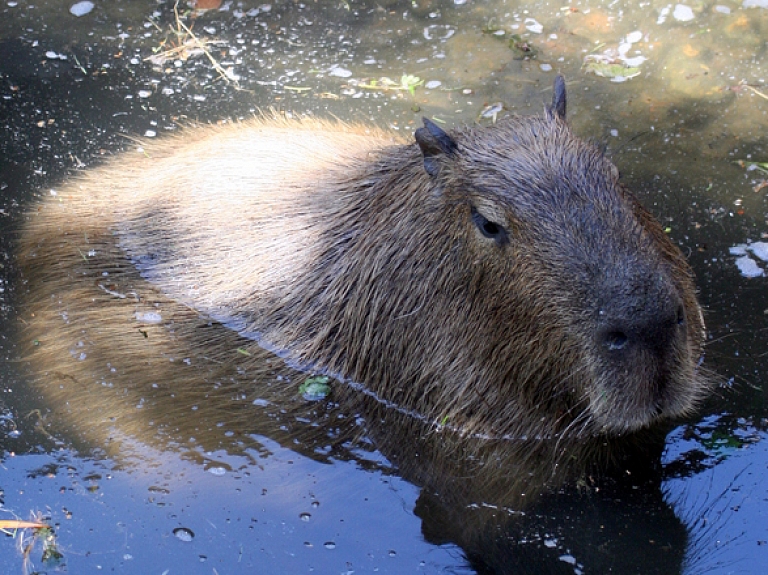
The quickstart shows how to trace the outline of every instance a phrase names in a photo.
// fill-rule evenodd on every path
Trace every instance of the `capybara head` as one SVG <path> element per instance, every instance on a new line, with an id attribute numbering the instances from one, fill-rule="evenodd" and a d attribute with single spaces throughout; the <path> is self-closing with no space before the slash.
<path id="1" fill-rule="evenodd" d="M 575 137 L 565 122 L 565 90 L 561 77 L 556 83 L 552 105 L 543 117 L 510 118 L 490 127 L 468 127 L 448 133 L 429 121 L 415 133 L 416 144 L 382 151 L 381 156 L 350 174 L 349 183 L 333 185 L 346 200 L 323 229 L 318 265 L 279 301 L 289 315 L 270 314 L 265 337 L 297 352 L 296 358 L 362 384 L 384 399 L 463 430 L 520 437 L 620 433 L 689 411 L 706 387 L 697 372 L 704 330 L 690 269 L 679 249 L 620 182 L 617 169 L 594 147 Z"/>
<path id="2" fill-rule="evenodd" d="M 490 127 L 472 126 L 447 132 L 428 120 L 409 143 L 377 130 L 314 121 L 254 120 L 144 145 L 141 154 L 118 158 L 65 188 L 33 216 L 26 232 L 27 253 L 34 254 L 38 235 L 58 235 L 65 220 L 73 238 L 95 238 L 100 227 L 114 251 L 131 260 L 145 279 L 166 295 L 256 340 L 302 369 L 330 374 L 413 416 L 476 436 L 574 439 L 604 434 L 621 434 L 689 411 L 707 388 L 697 369 L 705 331 L 688 264 L 660 226 L 620 183 L 617 169 L 595 148 L 574 136 L 565 121 L 566 97 L 562 78 L 557 78 L 552 105 L 542 117 L 508 118 Z M 56 252 L 56 267 L 67 257 L 82 268 L 92 247 Z M 53 281 L 62 287 L 80 272 Z M 191 345 L 205 350 L 205 333 Z"/>

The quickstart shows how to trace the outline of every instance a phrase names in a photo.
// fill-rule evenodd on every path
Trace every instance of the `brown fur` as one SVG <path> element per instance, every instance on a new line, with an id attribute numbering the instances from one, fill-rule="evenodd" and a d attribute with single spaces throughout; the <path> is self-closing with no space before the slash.
<path id="1" fill-rule="evenodd" d="M 425 149 L 379 130 L 324 122 L 266 119 L 183 131 L 179 136 L 152 141 L 72 180 L 30 212 L 22 235 L 21 266 L 29 287 L 26 305 L 31 364 L 56 402 L 88 395 L 91 412 L 116 413 L 115 402 L 137 397 L 165 412 L 191 379 L 209 381 L 197 399 L 186 396 L 179 409 L 205 404 L 205 416 L 215 422 L 219 408 L 213 396 L 221 395 L 221 418 L 231 417 L 232 388 L 221 388 L 222 381 L 250 370 L 237 384 L 247 396 L 280 393 L 278 373 L 299 374 L 269 361 L 250 341 L 254 339 L 300 369 L 326 373 L 362 387 L 383 402 L 426 421 L 480 437 L 573 439 L 628 432 L 690 411 L 707 388 L 697 370 L 704 328 L 688 264 L 658 224 L 619 183 L 616 169 L 596 149 L 575 137 L 557 113 L 541 117 L 511 118 L 491 127 L 465 127 L 450 133 L 456 152 L 435 154 L 436 175 L 425 170 Z M 505 228 L 508 242 L 501 244 L 483 236 L 472 218 L 473 209 Z M 640 335 L 619 355 L 605 351 L 605 331 Z M 247 338 L 210 326 L 218 321 Z M 98 400 L 87 394 L 94 386 L 102 388 Z"/>

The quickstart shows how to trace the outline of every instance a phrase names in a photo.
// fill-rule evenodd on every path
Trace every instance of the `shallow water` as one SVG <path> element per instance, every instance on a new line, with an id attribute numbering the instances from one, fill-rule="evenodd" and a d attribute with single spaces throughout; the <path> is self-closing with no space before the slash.
<path id="1" fill-rule="evenodd" d="M 768 162 L 767 8 L 744 8 L 740 2 L 696 2 L 684 9 L 664 2 L 576 2 L 567 6 L 541 2 L 347 2 L 301 3 L 223 2 L 223 8 L 191 17 L 182 6 L 181 21 L 202 38 L 228 78 L 223 80 L 208 58 L 182 50 L 155 64 L 145 60 L 190 40 L 176 22 L 172 2 L 101 3 L 79 19 L 68 12 L 69 3 L 17 1 L 0 5 L 0 166 L 2 353 L 2 519 L 39 513 L 54 525 L 62 562 L 42 562 L 43 544 L 37 540 L 26 560 L 13 539 L 1 541 L 0 556 L 16 572 L 53 571 L 65 564 L 69 572 L 246 573 L 321 572 L 439 573 L 504 572 L 514 562 L 505 555 L 511 529 L 504 519 L 480 544 L 467 538 L 455 519 L 468 514 L 439 507 L 365 441 L 309 447 L 277 436 L 250 433 L 217 449 L 206 440 L 209 431 L 142 442 L 115 432 L 114 445 L 93 445 L 82 438 L 91 422 L 65 420 L 66 406 L 49 406 L 26 389 L 10 327 L 17 325 L 14 295 L 25 289 L 16 282 L 12 228 L 36 194 L 50 194 L 66 173 L 123 147 L 128 136 L 159 137 L 186 122 L 246 117 L 266 108 L 373 123 L 410 133 L 425 114 L 447 122 L 492 121 L 493 112 L 541 113 L 556 72 L 565 74 L 569 86 L 569 117 L 577 134 L 602 142 L 629 184 L 691 258 L 710 332 L 706 360 L 720 384 L 699 414 L 667 435 L 662 488 L 619 513 L 593 497 L 567 492 L 529 518 L 515 553 L 568 572 L 599 572 L 605 564 L 593 548 L 617 560 L 613 572 L 669 572 L 760 573 L 768 560 L 766 491 L 760 482 L 768 463 L 764 384 L 768 353 L 766 265 L 755 248 L 732 254 L 732 248 L 763 240 L 768 234 L 765 177 L 748 162 Z M 667 548 L 672 560 L 635 555 L 620 535 L 623 530 Z M 637 76 L 619 82 L 593 74 L 615 72 L 618 65 Z M 184 426 L 173 419 L 196 417 L 184 410 L 169 415 L 167 427 Z M 173 534 L 181 527 L 193 532 L 191 542 Z M 644 526 L 642 506 L 659 520 Z M 753 261 L 747 269 L 736 264 L 745 255 Z"/>

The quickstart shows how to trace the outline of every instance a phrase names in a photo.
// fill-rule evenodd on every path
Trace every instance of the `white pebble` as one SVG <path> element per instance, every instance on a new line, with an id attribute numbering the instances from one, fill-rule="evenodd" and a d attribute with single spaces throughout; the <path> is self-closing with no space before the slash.
<path id="1" fill-rule="evenodd" d="M 640 41 L 643 37 L 643 35 L 641 31 L 636 31 L 632 32 L 626 36 L 626 42 L 630 44 L 636 43 Z"/>
<path id="2" fill-rule="evenodd" d="M 154 137 L 157 135 L 156 131 L 152 130 L 147 130 L 144 134 L 145 137 Z"/>
<path id="3" fill-rule="evenodd" d="M 668 15 L 670 11 L 670 7 L 668 6 L 667 6 L 660 11 L 659 16 L 656 23 L 659 25 L 663 24 L 665 22 Z"/>
<path id="4" fill-rule="evenodd" d="M 152 92 L 148 90 L 141 90 L 138 92 L 138 96 L 141 98 L 147 98 L 151 96 Z"/>
<path id="5" fill-rule="evenodd" d="M 94 3 L 89 1 L 82 1 L 76 3 L 70 7 L 70 13 L 77 17 L 80 17 L 89 13 L 94 9 Z"/>
<path id="6" fill-rule="evenodd" d="M 328 75 L 334 77 L 347 78 L 352 76 L 352 72 L 349 70 L 341 67 L 337 65 L 332 65 L 328 72 Z"/>
<path id="7" fill-rule="evenodd" d="M 719 13 L 726 14 L 730 14 L 731 12 L 730 8 L 728 6 L 720 5 L 716 5 L 715 7 L 714 5 L 714 10 Z"/>
<path id="8" fill-rule="evenodd" d="M 617 129 L 611 129 L 610 132 L 611 136 L 614 137 L 618 137 L 619 133 Z"/>
<path id="9" fill-rule="evenodd" d="M 542 33 L 543 29 L 543 25 L 539 23 L 539 22 L 532 18 L 526 18 L 524 24 L 526 29 L 531 32 L 536 33 Z"/>
<path id="10" fill-rule="evenodd" d="M 677 4 L 674 9 L 673 13 L 673 17 L 677 20 L 683 22 L 690 21 L 694 19 L 694 15 L 693 10 L 689 7 L 685 5 L 681 4 Z"/>
<path id="11" fill-rule="evenodd" d="M 743 8 L 768 8 L 768 0 L 744 0 L 743 4 Z"/>
<path id="12" fill-rule="evenodd" d="M 431 80 L 426 83 L 425 86 L 426 89 L 435 89 L 439 88 L 442 84 L 440 81 L 436 80 Z"/>
<path id="13" fill-rule="evenodd" d="M 543 63 L 539 66 L 542 71 L 547 72 L 548 72 L 552 70 L 552 66 L 551 65 L 546 63 Z"/>

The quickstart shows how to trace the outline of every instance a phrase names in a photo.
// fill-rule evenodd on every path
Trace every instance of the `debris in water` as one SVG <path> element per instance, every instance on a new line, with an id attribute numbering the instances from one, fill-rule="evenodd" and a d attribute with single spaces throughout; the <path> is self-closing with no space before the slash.
<path id="1" fill-rule="evenodd" d="M 674 9 L 673 14 L 673 18 L 679 21 L 684 22 L 690 21 L 694 19 L 694 13 L 692 9 L 688 6 L 681 4 L 677 4 Z"/>
<path id="2" fill-rule="evenodd" d="M 542 33 L 543 29 L 543 25 L 534 19 L 532 18 L 526 18 L 524 23 L 526 30 L 527 30 L 533 33 L 538 33 L 536 34 Z"/>
<path id="3" fill-rule="evenodd" d="M 328 72 L 328 75 L 334 77 L 347 78 L 353 76 L 351 71 L 336 64 L 331 66 Z"/>
<path id="4" fill-rule="evenodd" d="M 641 73 L 639 67 L 628 67 L 622 62 L 618 61 L 606 61 L 595 55 L 589 55 L 585 60 L 585 69 L 588 73 L 592 73 L 598 76 L 608 78 L 615 82 L 622 82 L 637 76 Z"/>
<path id="5" fill-rule="evenodd" d="M 89 1 L 82 1 L 76 3 L 70 7 L 70 13 L 77 17 L 83 16 L 91 12 L 94 7 L 94 3 Z"/>
<path id="6" fill-rule="evenodd" d="M 316 401 L 324 399 L 327 397 L 331 390 L 329 383 L 330 381 L 330 377 L 322 375 L 307 378 L 299 388 L 299 392 L 306 401 Z"/>
<path id="7" fill-rule="evenodd" d="M 194 538 L 194 534 L 192 530 L 184 527 L 180 527 L 173 530 L 173 534 L 181 541 L 186 542 L 191 542 Z"/>

